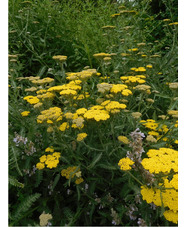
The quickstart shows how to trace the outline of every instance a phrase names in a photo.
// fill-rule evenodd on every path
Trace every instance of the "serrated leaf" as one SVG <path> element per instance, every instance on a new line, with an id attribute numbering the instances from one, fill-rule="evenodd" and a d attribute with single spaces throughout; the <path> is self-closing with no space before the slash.
<path id="1" fill-rule="evenodd" d="M 100 154 L 99 154 L 95 157 L 93 161 L 88 167 L 90 169 L 94 167 L 97 162 L 99 162 L 100 158 L 101 160 L 102 154 L 101 152 Z"/>
<path id="2" fill-rule="evenodd" d="M 22 203 L 18 206 L 15 212 L 12 216 L 12 220 L 16 222 L 16 221 L 20 220 L 25 213 L 25 211 L 26 213 L 33 204 L 41 195 L 42 194 L 36 193 L 32 195 L 31 195 L 24 199 Z"/>
<path id="3" fill-rule="evenodd" d="M 166 95 L 158 94 L 156 94 L 156 96 L 167 99 L 171 99 L 171 97 Z"/>
<path id="4" fill-rule="evenodd" d="M 104 169 L 113 170 L 117 170 L 118 168 L 114 166 L 110 166 L 105 164 L 101 164 L 98 166 Z"/>
<path id="5" fill-rule="evenodd" d="M 53 183 L 52 188 L 53 190 L 55 188 L 60 178 L 60 174 L 57 174 L 55 178 Z"/>
<path id="6" fill-rule="evenodd" d="M 14 186 L 22 188 L 24 187 L 24 184 L 20 183 L 18 180 L 11 176 L 9 176 L 9 183 Z"/>
<path id="7" fill-rule="evenodd" d="M 39 71 L 37 75 L 38 76 L 40 77 L 45 73 L 46 67 L 47 66 L 43 66 Z"/>

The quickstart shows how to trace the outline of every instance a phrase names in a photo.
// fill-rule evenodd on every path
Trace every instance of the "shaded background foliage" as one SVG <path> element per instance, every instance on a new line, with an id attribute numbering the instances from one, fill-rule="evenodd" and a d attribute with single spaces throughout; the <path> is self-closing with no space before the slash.
<path id="1" fill-rule="evenodd" d="M 58 54 L 63 54 L 69 56 L 67 71 L 75 71 L 80 69 L 81 64 L 95 66 L 95 61 L 92 56 L 95 52 L 106 51 L 106 40 L 103 35 L 103 32 L 97 29 L 110 21 L 110 25 L 112 22 L 110 16 L 113 13 L 117 12 L 117 2 L 108 0 L 103 2 L 99 0 L 95 1 L 90 0 L 86 1 L 79 0 L 59 1 L 44 0 L 40 1 L 33 0 L 32 3 L 24 3 L 20 0 L 9 0 L 9 52 L 13 54 L 14 52 L 20 54 L 20 60 L 24 66 L 22 72 L 24 76 L 34 75 L 37 74 L 42 67 L 53 67 L 54 63 L 52 60 L 52 56 Z M 169 0 L 155 0 L 149 1 L 145 0 L 141 1 L 136 0 L 135 2 L 125 1 L 125 5 L 130 8 L 135 7 L 138 9 L 145 9 L 141 14 L 141 25 L 137 24 L 148 31 L 147 41 L 151 42 L 157 39 L 160 41 L 164 39 L 166 34 L 164 32 L 159 21 L 164 18 L 169 18 L 173 21 L 177 21 L 178 6 L 175 0 L 167 1 Z M 167 44 L 166 42 L 162 47 L 162 50 Z"/>

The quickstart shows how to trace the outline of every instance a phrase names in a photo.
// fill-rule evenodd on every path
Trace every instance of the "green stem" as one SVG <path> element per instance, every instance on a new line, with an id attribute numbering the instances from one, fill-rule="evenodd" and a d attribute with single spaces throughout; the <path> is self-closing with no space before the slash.
<path id="1" fill-rule="evenodd" d="M 131 172 L 127 171 L 128 174 L 134 179 L 141 185 L 143 185 Z"/>

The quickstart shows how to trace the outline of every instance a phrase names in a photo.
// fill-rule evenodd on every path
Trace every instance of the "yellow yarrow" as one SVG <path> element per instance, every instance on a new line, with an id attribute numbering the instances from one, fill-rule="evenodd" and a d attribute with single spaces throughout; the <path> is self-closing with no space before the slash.
<path id="1" fill-rule="evenodd" d="M 121 94 L 124 96 L 127 96 L 132 95 L 132 91 L 128 89 L 124 89 Z"/>
<path id="2" fill-rule="evenodd" d="M 59 127 L 60 132 L 61 131 L 64 131 L 69 128 L 69 123 L 65 122 L 63 122 Z"/>
<path id="3" fill-rule="evenodd" d="M 120 159 L 119 163 L 118 164 L 120 167 L 120 169 L 126 171 L 127 170 L 131 170 L 131 166 L 135 163 L 129 158 L 128 157 Z"/>
<path id="4" fill-rule="evenodd" d="M 92 120 L 90 119 L 98 121 L 105 120 L 106 120 L 110 118 L 110 116 L 106 110 L 95 109 L 91 109 L 89 110 L 83 115 L 85 119 L 90 120 Z"/>
<path id="5" fill-rule="evenodd" d="M 36 168 L 40 170 L 45 168 L 45 164 L 40 162 L 36 164 Z"/>
<path id="6" fill-rule="evenodd" d="M 40 100 L 35 96 L 27 96 L 22 99 L 26 100 L 28 103 L 33 104 L 37 104 Z"/>
<path id="7" fill-rule="evenodd" d="M 24 117 L 29 115 L 30 113 L 30 111 L 24 111 L 20 113 L 22 114 L 21 115 Z"/>
<path id="8" fill-rule="evenodd" d="M 92 55 L 97 59 L 103 59 L 105 57 L 110 57 L 111 55 L 107 53 L 100 53 Z"/>
<path id="9" fill-rule="evenodd" d="M 47 123 L 47 120 L 56 121 L 56 122 L 62 120 L 62 112 L 61 108 L 57 107 L 52 107 L 46 110 L 41 111 L 41 113 L 42 114 L 38 115 L 37 119 L 37 123 L 42 123 L 46 121 Z"/>
<path id="10" fill-rule="evenodd" d="M 167 220 L 172 222 L 176 224 L 178 223 L 178 212 L 175 212 L 171 210 L 166 210 L 163 214 Z"/>
<path id="11" fill-rule="evenodd" d="M 46 77 L 46 78 L 34 80 L 30 81 L 34 84 L 39 84 L 40 85 L 53 82 L 55 80 L 52 78 Z"/>
<path id="12" fill-rule="evenodd" d="M 129 144 L 130 142 L 127 137 L 123 136 L 118 136 L 118 140 L 123 143 L 125 144 Z"/>
<path id="13" fill-rule="evenodd" d="M 87 137 L 87 133 L 79 133 L 77 136 L 77 141 L 81 141 L 85 139 Z"/>
<path id="14" fill-rule="evenodd" d="M 45 152 L 54 152 L 54 149 L 52 145 L 51 147 L 47 147 L 45 150 Z"/>
<path id="15" fill-rule="evenodd" d="M 148 158 L 144 158 L 141 163 L 145 169 L 149 170 L 150 173 L 155 173 L 157 174 L 162 172 L 163 173 L 169 173 L 172 169 L 174 172 L 178 172 L 178 152 L 175 150 L 168 148 L 160 148 L 159 150 L 151 149 L 147 152 L 147 154 Z"/>
<path id="16" fill-rule="evenodd" d="M 76 179 L 75 183 L 78 184 L 82 183 L 84 180 L 83 178 L 79 178 L 77 179 Z"/>
<path id="17" fill-rule="evenodd" d="M 67 178 L 65 179 L 71 179 L 75 177 L 77 172 L 81 171 L 80 170 L 79 167 L 75 166 L 71 166 L 73 167 L 68 167 L 67 169 L 63 169 L 61 172 L 61 175 L 65 177 Z"/>
<path id="18" fill-rule="evenodd" d="M 128 86 L 123 84 L 113 84 L 111 90 L 110 88 L 110 92 L 116 94 L 123 91 L 124 89 L 128 88 Z"/>
<path id="19" fill-rule="evenodd" d="M 63 62 L 64 62 L 67 60 L 67 56 L 59 55 L 55 55 L 57 56 L 54 56 L 51 58 L 62 63 Z"/>

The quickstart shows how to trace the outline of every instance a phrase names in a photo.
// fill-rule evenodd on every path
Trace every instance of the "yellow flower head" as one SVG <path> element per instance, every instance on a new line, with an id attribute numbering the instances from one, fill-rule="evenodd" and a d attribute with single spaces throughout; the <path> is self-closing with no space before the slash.
<path id="1" fill-rule="evenodd" d="M 77 141 L 81 141 L 85 139 L 87 136 L 87 134 L 85 133 L 79 133 L 77 136 Z"/>
<path id="2" fill-rule="evenodd" d="M 107 53 L 100 53 L 92 55 L 97 59 L 103 59 L 105 57 L 110 57 L 111 55 Z"/>
<path id="3" fill-rule="evenodd" d="M 30 113 L 30 111 L 24 111 L 20 114 L 23 116 L 28 116 Z"/>
<path id="4" fill-rule="evenodd" d="M 54 152 L 54 149 L 52 145 L 51 147 L 47 147 L 45 150 L 45 152 Z"/>
<path id="5" fill-rule="evenodd" d="M 178 152 L 175 150 L 168 148 L 160 148 L 159 150 L 151 149 L 147 152 L 148 158 L 144 158 L 141 163 L 145 169 L 149 170 L 150 173 L 158 173 L 162 172 L 163 173 L 167 173 L 171 171 L 172 169 L 174 172 L 178 172 Z"/>
<path id="6" fill-rule="evenodd" d="M 127 170 L 131 170 L 131 166 L 135 163 L 129 158 L 128 157 L 120 159 L 119 163 L 118 164 L 120 167 L 120 169 L 126 171 Z"/>
<path id="7" fill-rule="evenodd" d="M 130 142 L 127 137 L 123 136 L 118 136 L 118 140 L 123 143 L 125 144 L 129 144 Z"/>
<path id="8" fill-rule="evenodd" d="M 55 55 L 57 56 L 54 56 L 51 58 L 62 63 L 66 61 L 67 60 L 67 56 L 59 55 Z"/>
<path id="9" fill-rule="evenodd" d="M 36 168 L 40 170 L 45 168 L 45 164 L 40 162 L 36 164 Z"/>

